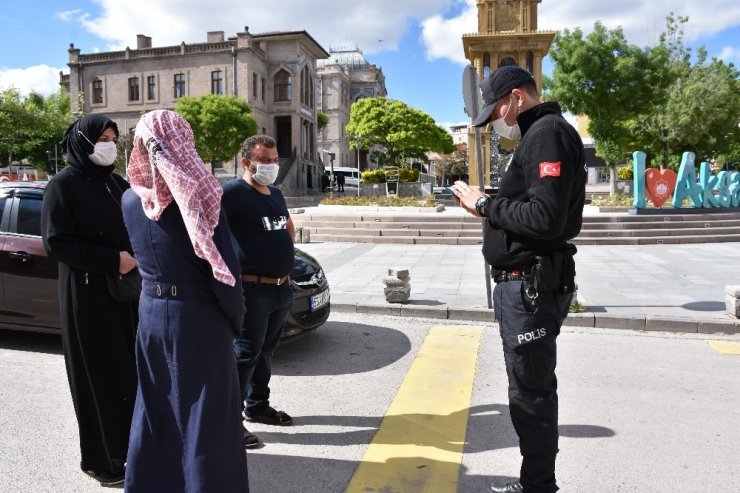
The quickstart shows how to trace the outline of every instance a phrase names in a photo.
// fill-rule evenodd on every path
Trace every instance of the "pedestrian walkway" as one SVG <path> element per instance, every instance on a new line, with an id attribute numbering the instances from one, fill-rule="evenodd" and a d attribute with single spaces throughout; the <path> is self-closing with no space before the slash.
<path id="1" fill-rule="evenodd" d="M 691 332 L 740 332 L 740 322 L 726 313 L 724 286 L 740 284 L 740 243 L 705 244 L 580 246 L 576 258 L 578 300 L 586 308 L 584 313 L 570 315 L 567 324 L 598 327 Z M 483 259 L 480 245 L 410 245 L 325 242 L 302 244 L 296 246 L 316 257 L 324 268 L 331 288 L 332 310 L 390 314 L 459 320 L 490 321 L 493 315 L 488 307 Z M 389 268 L 409 269 L 411 277 L 411 300 L 407 305 L 390 304 L 385 301 L 382 282 Z M 452 214 L 464 214 L 459 209 Z"/>

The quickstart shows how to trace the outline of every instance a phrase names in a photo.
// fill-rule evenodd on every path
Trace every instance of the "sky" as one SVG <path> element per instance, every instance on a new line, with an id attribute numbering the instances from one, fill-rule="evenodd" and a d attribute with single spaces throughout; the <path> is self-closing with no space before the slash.
<path id="1" fill-rule="evenodd" d="M 24 93 L 34 90 L 46 95 L 58 89 L 59 72 L 68 73 L 68 48 L 71 42 L 84 53 L 136 48 L 136 34 L 150 35 L 154 47 L 205 42 L 207 31 L 224 31 L 227 38 L 247 27 L 253 33 L 287 30 L 305 30 L 325 48 L 357 44 L 369 62 L 383 68 L 389 96 L 428 113 L 443 126 L 470 122 L 463 109 L 462 76 L 465 65 L 461 35 L 477 31 L 476 0 L 368 0 L 362 3 L 343 0 L 273 0 L 267 2 L 248 0 L 220 0 L 217 4 L 199 0 L 29 0 L 4 2 L 0 17 L 0 43 L 5 47 L 0 54 L 0 90 L 14 85 Z M 642 46 L 655 45 L 670 12 L 690 18 L 686 31 L 686 43 L 694 48 L 705 46 L 710 56 L 740 65 L 740 2 L 735 0 L 628 0 L 607 3 L 603 0 L 542 0 L 539 6 L 539 30 L 581 29 L 588 34 L 597 20 L 609 28 L 622 27 L 629 42 Z M 543 69 L 546 74 L 553 68 L 546 57 Z"/>

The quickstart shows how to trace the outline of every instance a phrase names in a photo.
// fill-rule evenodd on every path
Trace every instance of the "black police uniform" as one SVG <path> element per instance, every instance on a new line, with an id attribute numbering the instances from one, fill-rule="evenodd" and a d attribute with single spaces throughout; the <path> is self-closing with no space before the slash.
<path id="1" fill-rule="evenodd" d="M 507 372 L 510 415 L 520 442 L 520 451 L 523 457 L 520 480 L 525 492 L 556 492 L 555 459 L 558 448 L 558 410 L 556 368 L 556 339 L 573 297 L 575 269 L 572 258 L 576 248 L 568 242 L 581 230 L 586 181 L 584 149 L 579 135 L 564 118 L 558 103 L 548 102 L 539 104 L 520 114 L 517 120 L 523 136 L 501 181 L 498 194 L 486 207 L 483 254 L 492 268 L 496 285 L 493 293 L 495 316 L 500 328 Z"/>

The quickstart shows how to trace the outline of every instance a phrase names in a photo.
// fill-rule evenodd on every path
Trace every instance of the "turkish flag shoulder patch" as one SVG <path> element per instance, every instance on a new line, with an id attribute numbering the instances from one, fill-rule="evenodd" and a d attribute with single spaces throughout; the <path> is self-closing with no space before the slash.
<path id="1" fill-rule="evenodd" d="M 561 162 L 559 161 L 557 162 L 542 162 L 539 164 L 540 170 L 540 179 L 548 176 L 553 177 L 560 177 L 561 173 Z"/>

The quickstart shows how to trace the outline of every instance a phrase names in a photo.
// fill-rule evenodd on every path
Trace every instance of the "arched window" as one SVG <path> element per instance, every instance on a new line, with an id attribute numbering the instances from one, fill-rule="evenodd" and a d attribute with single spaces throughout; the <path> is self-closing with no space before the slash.
<path id="1" fill-rule="evenodd" d="M 532 51 L 528 51 L 527 54 L 527 59 L 526 66 L 527 64 L 527 69 L 530 73 L 534 74 L 534 55 Z"/>
<path id="2" fill-rule="evenodd" d="M 483 76 L 486 77 L 490 74 L 491 70 L 490 55 L 489 53 L 485 53 L 483 59 Z"/>
<path id="3" fill-rule="evenodd" d="M 282 69 L 274 76 L 274 101 L 290 101 L 292 98 L 292 83 L 290 74 L 286 70 Z"/>
<path id="4" fill-rule="evenodd" d="M 301 71 L 300 78 L 300 99 L 302 104 L 308 104 L 307 91 L 308 91 L 307 82 L 307 70 L 305 66 Z"/>
<path id="5" fill-rule="evenodd" d="M 309 103 L 308 103 L 310 108 L 314 108 L 315 104 L 315 92 L 313 78 L 309 76 Z"/>
<path id="6" fill-rule="evenodd" d="M 510 57 L 505 57 L 501 59 L 498 66 L 501 67 L 511 65 L 518 65 L 517 61 L 512 57 L 508 56 Z"/>

